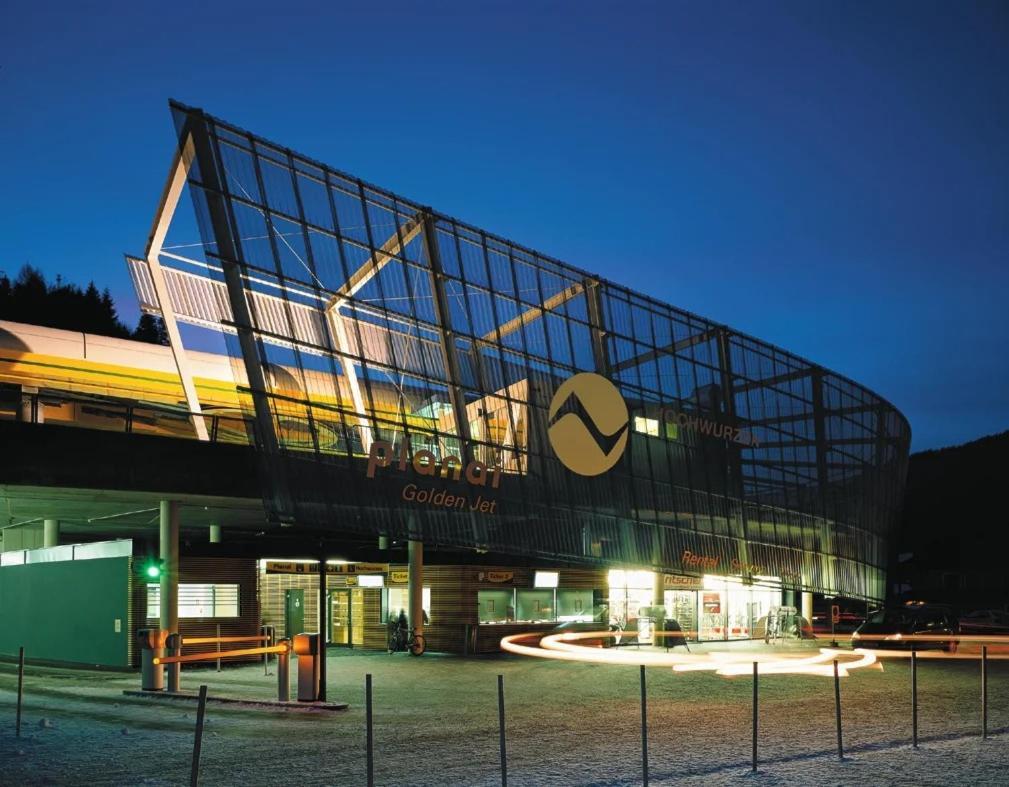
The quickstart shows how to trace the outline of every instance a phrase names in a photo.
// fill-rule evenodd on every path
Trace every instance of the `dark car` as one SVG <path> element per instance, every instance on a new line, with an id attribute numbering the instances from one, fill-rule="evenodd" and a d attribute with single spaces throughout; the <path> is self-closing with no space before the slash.
<path id="1" fill-rule="evenodd" d="M 961 617 L 959 623 L 961 634 L 989 636 L 1009 636 L 1009 612 L 991 609 L 973 611 Z"/>
<path id="2" fill-rule="evenodd" d="M 852 646 L 857 647 L 874 647 L 892 649 L 943 649 L 951 652 L 956 650 L 958 625 L 950 609 L 944 606 L 921 604 L 910 604 L 903 607 L 886 607 L 870 613 L 866 620 L 852 635 Z M 944 635 L 950 635 L 951 639 L 945 639 Z"/>

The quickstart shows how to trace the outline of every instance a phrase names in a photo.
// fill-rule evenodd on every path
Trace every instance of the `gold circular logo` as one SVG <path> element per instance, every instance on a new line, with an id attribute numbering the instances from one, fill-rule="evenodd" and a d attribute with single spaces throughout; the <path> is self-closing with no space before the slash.
<path id="1" fill-rule="evenodd" d="M 556 455 L 569 470 L 584 476 L 595 476 L 605 472 L 614 466 L 625 450 L 628 431 L 628 412 L 625 402 L 616 387 L 606 378 L 594 373 L 579 373 L 565 381 L 556 391 L 551 402 L 548 417 L 548 437 Z"/>

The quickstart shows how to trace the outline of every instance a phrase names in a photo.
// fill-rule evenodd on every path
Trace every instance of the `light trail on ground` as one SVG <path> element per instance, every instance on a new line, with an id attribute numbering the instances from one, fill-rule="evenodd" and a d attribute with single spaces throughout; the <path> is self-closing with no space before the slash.
<path id="1" fill-rule="evenodd" d="M 750 675 L 756 661 L 758 674 L 800 674 L 833 677 L 833 661 L 838 660 L 838 677 L 847 677 L 852 671 L 869 668 L 883 669 L 882 660 L 893 658 L 911 658 L 912 649 L 857 648 L 845 649 L 822 647 L 814 654 L 796 653 L 714 651 L 703 654 L 677 653 L 625 648 L 612 648 L 583 644 L 587 640 L 598 641 L 619 636 L 618 632 L 606 630 L 594 632 L 570 632 L 554 634 L 524 633 L 504 637 L 501 641 L 501 650 L 523 656 L 571 662 L 671 668 L 674 672 L 708 671 L 727 677 Z M 979 646 L 976 652 L 948 652 L 941 650 L 914 650 L 919 659 L 978 660 L 982 657 Z M 988 654 L 988 660 L 1009 660 L 1009 638 L 1001 637 L 964 636 L 957 638 L 967 644 L 1001 644 L 1007 650 Z M 950 641 L 950 636 L 922 635 L 888 639 L 905 644 L 918 641 L 927 646 Z"/>

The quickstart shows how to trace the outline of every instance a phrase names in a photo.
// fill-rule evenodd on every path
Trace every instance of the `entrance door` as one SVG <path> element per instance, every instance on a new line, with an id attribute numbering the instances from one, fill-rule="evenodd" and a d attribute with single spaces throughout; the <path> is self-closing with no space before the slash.
<path id="1" fill-rule="evenodd" d="M 285 637 L 292 638 L 297 634 L 304 633 L 304 589 L 286 589 L 285 594 Z"/>
<path id="2" fill-rule="evenodd" d="M 352 642 L 351 632 L 353 617 L 351 602 L 351 590 L 332 590 L 331 594 L 330 617 L 330 644 L 340 646 L 350 646 Z"/>

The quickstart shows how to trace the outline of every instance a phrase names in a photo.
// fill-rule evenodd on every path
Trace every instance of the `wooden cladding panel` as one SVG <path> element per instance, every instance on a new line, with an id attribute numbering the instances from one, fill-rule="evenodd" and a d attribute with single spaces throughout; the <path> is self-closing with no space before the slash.
<path id="1" fill-rule="evenodd" d="M 239 617 L 197 619 L 181 618 L 179 623 L 181 637 L 216 637 L 219 623 L 221 636 L 254 636 L 260 633 L 260 607 L 258 595 L 256 561 L 252 559 L 200 557 L 182 556 L 180 560 L 180 584 L 237 584 L 239 588 Z M 140 628 L 159 626 L 159 621 L 147 619 L 147 583 L 139 578 L 133 578 L 131 571 L 131 624 L 133 633 Z M 183 645 L 182 654 L 210 652 L 216 649 L 216 645 Z M 135 638 L 131 638 L 130 658 L 132 666 L 139 666 L 139 650 L 132 645 Z M 254 647 L 260 643 L 251 642 L 222 645 L 222 649 Z M 251 656 L 226 659 L 222 661 L 254 661 L 262 657 Z"/>

